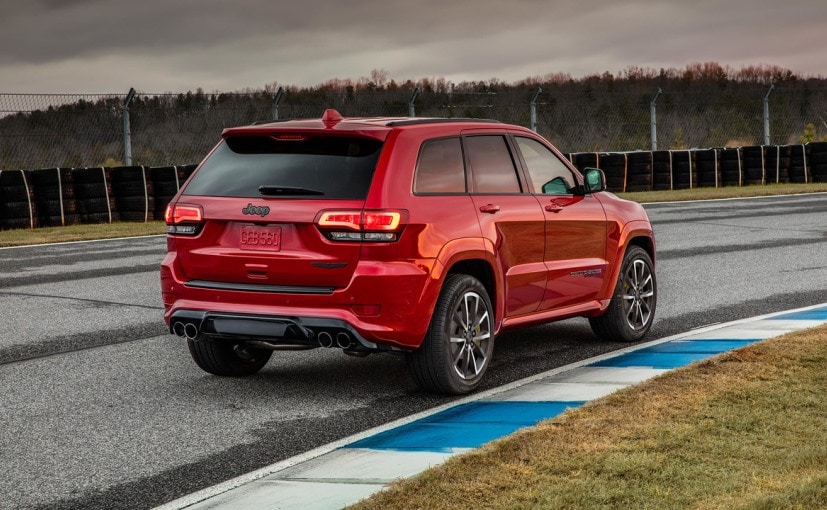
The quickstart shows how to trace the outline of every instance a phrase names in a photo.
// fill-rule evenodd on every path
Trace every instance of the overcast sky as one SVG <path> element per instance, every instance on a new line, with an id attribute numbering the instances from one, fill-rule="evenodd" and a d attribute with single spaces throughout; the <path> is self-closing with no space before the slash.
<path id="1" fill-rule="evenodd" d="M 283 85 L 316 85 L 329 79 L 369 76 L 372 69 L 384 69 L 396 81 L 441 76 L 454 82 L 496 78 L 507 82 L 554 73 L 569 73 L 575 78 L 607 71 L 616 74 L 629 67 L 682 68 L 690 63 L 713 61 L 736 68 L 746 65 L 775 65 L 803 75 L 827 76 L 827 0 L 300 0 L 0 0 L 0 93 L 120 93 L 133 87 L 142 92 L 182 92 L 200 87 L 209 92 L 259 88 L 274 82 Z"/>

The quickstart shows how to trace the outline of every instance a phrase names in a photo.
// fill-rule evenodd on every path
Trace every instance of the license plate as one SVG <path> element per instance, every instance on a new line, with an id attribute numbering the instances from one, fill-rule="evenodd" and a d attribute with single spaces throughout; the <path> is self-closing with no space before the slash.
<path id="1" fill-rule="evenodd" d="M 272 251 L 279 251 L 281 242 L 281 227 L 242 226 L 240 236 L 240 245 L 242 249 Z"/>

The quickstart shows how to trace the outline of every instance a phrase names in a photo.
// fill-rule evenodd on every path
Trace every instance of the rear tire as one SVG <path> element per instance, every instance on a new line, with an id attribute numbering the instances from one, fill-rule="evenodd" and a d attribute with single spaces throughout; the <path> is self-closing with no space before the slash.
<path id="1" fill-rule="evenodd" d="M 634 342 L 644 337 L 651 327 L 654 319 L 657 299 L 657 285 L 653 262 L 647 252 L 639 246 L 628 246 L 612 299 L 605 313 L 601 316 L 588 319 L 593 332 L 603 340 L 612 341 Z"/>
<path id="2" fill-rule="evenodd" d="M 419 349 L 407 355 L 406 360 L 411 376 L 423 390 L 435 393 L 454 395 L 467 393 L 477 388 L 490 363 L 493 352 L 494 338 L 494 321 L 493 308 L 486 289 L 476 278 L 462 273 L 448 276 L 443 287 L 423 343 Z"/>
<path id="3" fill-rule="evenodd" d="M 264 367 L 272 355 L 272 350 L 248 347 L 243 343 L 224 343 L 187 340 L 189 350 L 194 361 L 202 370 L 215 375 L 237 377 L 254 374 Z"/>

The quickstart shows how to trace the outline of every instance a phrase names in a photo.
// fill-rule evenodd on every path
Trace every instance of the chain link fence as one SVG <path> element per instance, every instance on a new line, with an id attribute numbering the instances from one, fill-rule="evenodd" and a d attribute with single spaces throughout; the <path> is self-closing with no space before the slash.
<path id="1" fill-rule="evenodd" d="M 198 163 L 215 144 L 223 128 L 267 120 L 320 117 L 326 108 L 335 108 L 345 116 L 442 117 L 490 118 L 534 128 L 564 152 L 595 152 L 701 148 L 800 143 L 809 128 L 815 142 L 827 131 L 827 88 L 816 88 L 804 82 L 784 87 L 747 86 L 659 93 L 650 86 L 627 87 L 635 91 L 614 91 L 609 83 L 540 88 L 536 86 L 469 87 L 459 92 L 453 86 L 338 88 L 300 89 L 238 93 L 134 94 L 79 95 L 75 94 L 0 94 L 0 170 L 131 165 L 162 166 Z"/>

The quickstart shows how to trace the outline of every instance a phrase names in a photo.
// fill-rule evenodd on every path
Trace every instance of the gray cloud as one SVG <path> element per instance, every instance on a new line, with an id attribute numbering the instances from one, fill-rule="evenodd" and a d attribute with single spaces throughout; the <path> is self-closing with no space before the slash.
<path id="1" fill-rule="evenodd" d="M 714 60 L 727 65 L 772 64 L 805 74 L 827 74 L 820 42 L 827 30 L 827 5 L 821 0 L 770 1 L 766 0 L 663 0 L 614 1 L 534 0 L 306 0 L 302 2 L 279 2 L 271 0 L 142 0 L 36 0 L 2 8 L 0 31 L 0 92 L 115 91 L 131 86 L 147 91 L 186 90 L 201 87 L 207 90 L 235 90 L 277 81 L 283 84 L 313 85 L 334 77 L 358 78 L 377 68 L 387 69 L 396 80 L 440 75 L 455 81 L 499 78 L 506 81 L 565 71 L 575 76 L 622 70 L 630 66 L 679 68 L 693 62 Z"/>

